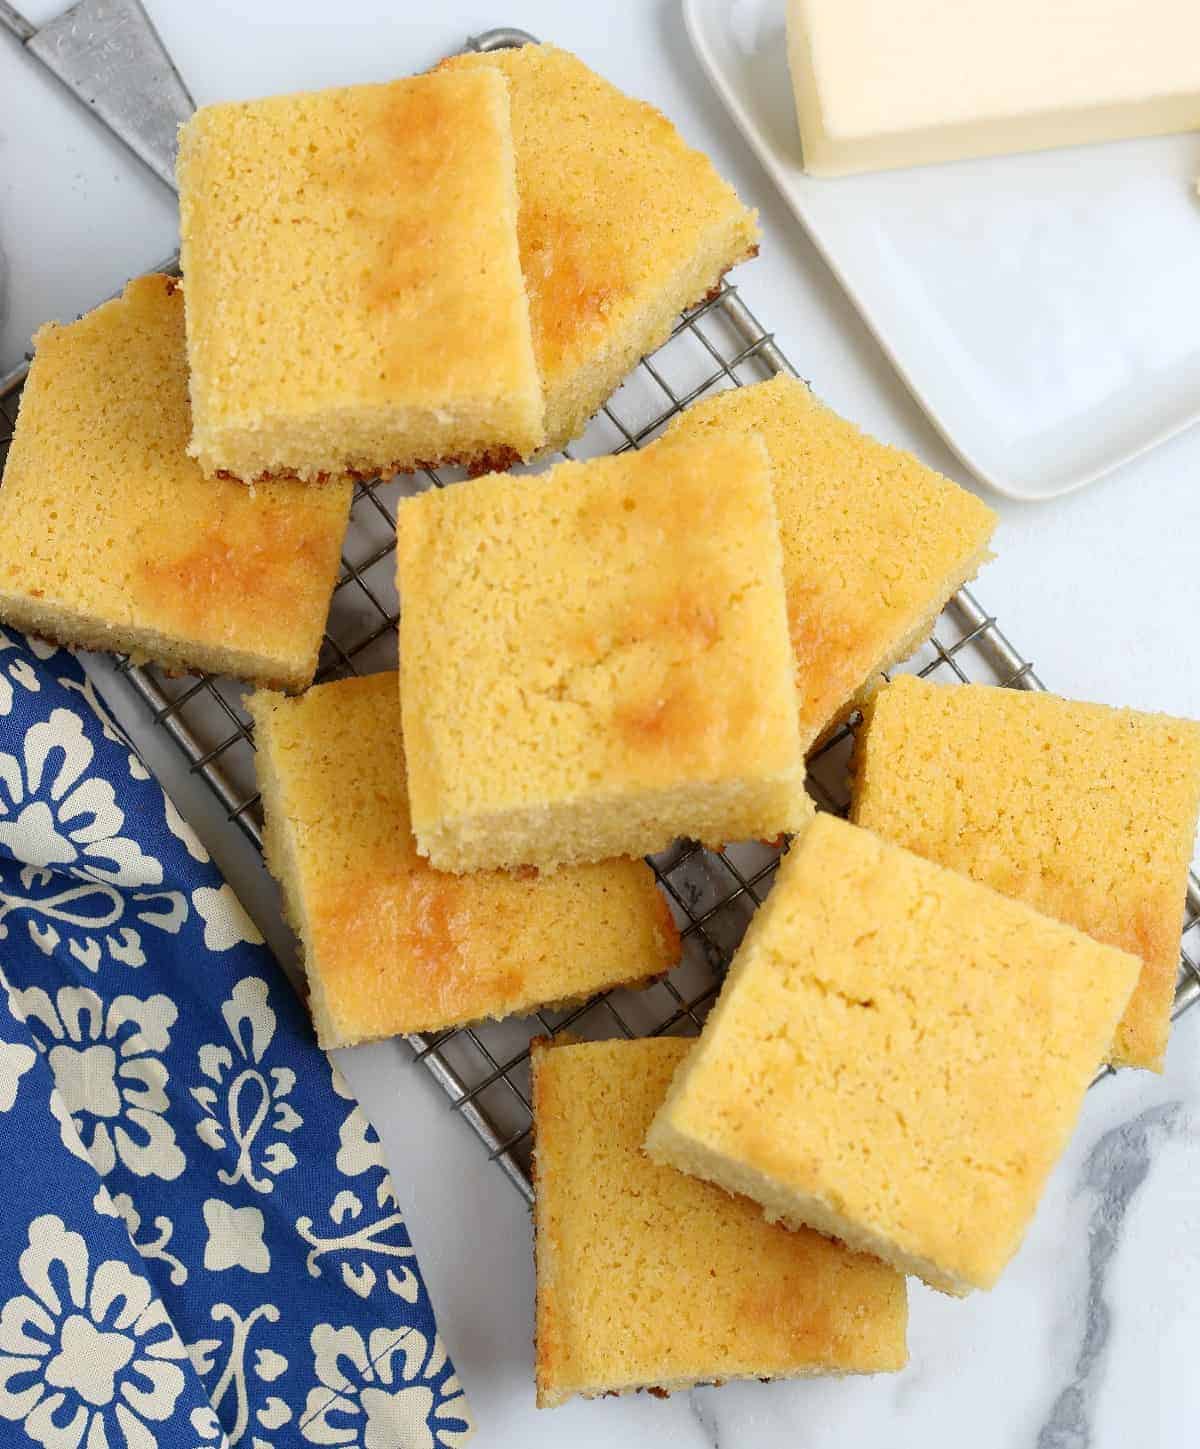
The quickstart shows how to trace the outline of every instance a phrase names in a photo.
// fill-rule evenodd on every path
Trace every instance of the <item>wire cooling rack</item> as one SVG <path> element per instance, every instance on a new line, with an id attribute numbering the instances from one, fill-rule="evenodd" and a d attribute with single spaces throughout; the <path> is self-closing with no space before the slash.
<path id="1" fill-rule="evenodd" d="M 608 992 L 569 1009 L 405 1039 L 517 1189 L 530 1199 L 529 1158 L 531 1126 L 528 1048 L 532 1036 L 570 1031 L 583 1038 L 698 1032 L 754 909 L 769 889 L 780 851 L 752 842 L 712 852 L 690 841 L 649 859 L 681 931 L 684 957 L 668 976 L 645 990 Z M 582 459 L 639 447 L 655 438 L 680 410 L 706 395 L 795 370 L 732 285 L 723 285 L 716 295 L 681 317 L 668 342 L 641 363 L 565 455 Z M 319 681 L 395 668 L 398 607 L 394 581 L 395 512 L 400 496 L 457 481 L 461 472 L 440 469 L 410 478 L 357 485 L 317 675 Z M 215 794 L 231 823 L 261 848 L 261 811 L 253 771 L 253 726 L 242 705 L 244 687 L 215 676 L 171 678 L 152 665 L 138 667 L 125 660 L 119 665 L 153 719 Z M 970 590 L 962 589 L 943 612 L 933 637 L 903 668 L 927 677 L 1035 690 L 1045 688 L 1032 667 Z M 809 789 L 820 807 L 843 814 L 848 803 L 847 770 L 853 727 L 836 731 L 810 761 Z M 1184 919 L 1175 1015 L 1200 1000 L 1200 882 L 1191 876 Z M 0 466 L 12 434 L 23 370 L 0 382 Z M 476 49 L 494 49 L 529 39 L 518 31 L 493 31 L 471 43 Z"/>

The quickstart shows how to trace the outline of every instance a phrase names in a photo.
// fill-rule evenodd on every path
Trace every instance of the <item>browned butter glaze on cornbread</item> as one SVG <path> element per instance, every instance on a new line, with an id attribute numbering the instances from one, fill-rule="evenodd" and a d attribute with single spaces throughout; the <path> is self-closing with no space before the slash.
<path id="1" fill-rule="evenodd" d="M 345 474 L 365 476 L 454 460 L 466 463 L 497 452 L 525 457 L 543 441 L 542 405 L 517 242 L 517 205 L 507 84 L 500 72 L 487 68 L 203 107 L 181 131 L 178 168 L 194 427 L 192 449 L 206 471 L 251 479 L 290 473 L 308 480 Z"/>
<path id="2" fill-rule="evenodd" d="M 546 447 L 556 449 L 575 437 L 641 356 L 665 342 L 679 313 L 711 293 L 727 270 L 757 252 L 758 232 L 755 214 L 744 207 L 704 154 L 687 146 L 673 125 L 653 106 L 625 95 L 574 56 L 548 44 L 450 58 L 443 70 L 495 69 L 506 76 L 510 89 L 518 191 L 521 259 L 530 301 L 534 346 L 546 398 Z"/>
<path id="3" fill-rule="evenodd" d="M 455 876 L 438 873 L 416 851 L 410 828 L 396 676 L 391 673 L 318 685 L 296 700 L 260 691 L 247 704 L 256 725 L 256 767 L 264 801 L 266 861 L 283 888 L 288 918 L 301 939 L 312 1012 L 322 1046 L 330 1048 L 395 1034 L 427 1031 L 530 1011 L 540 1005 L 582 998 L 608 987 L 642 981 L 674 967 L 680 955 L 679 936 L 649 867 L 643 861 L 613 860 L 540 875 L 535 870 Z"/>
<path id="4" fill-rule="evenodd" d="M 893 1372 L 906 1364 L 907 1299 L 904 1278 L 873 1258 L 855 1254 L 810 1231 L 793 1232 L 767 1223 L 756 1204 L 650 1161 L 640 1149 L 646 1129 L 691 1042 L 672 1038 L 533 1046 L 537 1287 L 536 1376 L 539 1407 L 558 1405 L 570 1397 L 648 1389 L 672 1392 L 715 1380 Z"/>
<path id="5" fill-rule="evenodd" d="M 679 439 L 760 434 L 769 449 L 781 537 L 790 631 L 801 693 L 801 731 L 807 743 L 865 699 L 890 667 L 910 655 L 928 635 L 947 599 L 989 559 L 988 543 L 996 522 L 996 514 L 968 492 L 903 451 L 878 442 L 819 402 L 802 382 L 783 372 L 770 381 L 727 390 L 688 408 L 672 424 L 666 436 Z"/>
<path id="6" fill-rule="evenodd" d="M 0 616 L 24 630 L 66 643 L 148 656 L 172 671 L 207 670 L 285 689 L 303 688 L 313 677 L 350 505 L 351 485 L 340 482 L 318 491 L 285 480 L 250 490 L 238 483 L 206 479 L 186 451 L 190 429 L 182 293 L 174 279 L 156 274 L 130 281 L 123 294 L 69 325 L 49 324 L 39 331 L 0 494 Z"/>

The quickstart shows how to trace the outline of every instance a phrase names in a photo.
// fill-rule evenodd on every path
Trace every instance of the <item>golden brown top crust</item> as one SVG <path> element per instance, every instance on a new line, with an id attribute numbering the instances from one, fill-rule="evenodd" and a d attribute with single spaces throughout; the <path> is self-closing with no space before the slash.
<path id="1" fill-rule="evenodd" d="M 740 779 L 750 760 L 765 772 L 795 769 L 799 749 L 773 507 L 765 454 L 758 440 L 735 439 L 651 448 L 584 464 L 564 463 L 538 479 L 490 477 L 403 502 L 398 521 L 405 732 L 411 749 L 414 816 L 420 817 L 435 779 L 445 815 L 576 796 L 580 789 L 669 788 L 674 781 Z"/>
<path id="2" fill-rule="evenodd" d="M 662 287 L 689 263 L 707 228 L 741 226 L 745 247 L 730 263 L 752 253 L 757 235 L 754 214 L 746 210 L 703 154 L 688 147 L 672 124 L 653 106 L 625 95 L 574 56 L 549 45 L 530 45 L 505 51 L 455 57 L 442 64 L 452 70 L 492 68 L 506 75 L 511 89 L 513 131 L 521 203 L 519 221 L 522 265 L 528 287 L 537 361 L 547 386 L 583 365 L 614 331 L 655 301 Z"/>
<path id="3" fill-rule="evenodd" d="M 284 865 L 284 834 L 290 836 L 298 879 L 288 885 L 292 913 L 305 938 L 308 971 L 319 973 L 327 1011 L 344 1040 L 435 1028 L 588 993 L 611 981 L 643 978 L 671 968 L 680 956 L 679 936 L 649 868 L 642 861 L 611 861 L 541 876 L 533 869 L 455 877 L 437 872 L 416 851 L 410 826 L 396 675 L 391 673 L 316 686 L 297 700 L 260 692 L 249 701 L 265 766 L 269 858 L 277 875 Z M 597 977 L 606 962 L 615 973 L 607 981 Z"/>
<path id="4" fill-rule="evenodd" d="M 513 223 L 515 192 L 506 82 L 496 70 L 435 75 L 201 108 L 181 132 L 179 168 L 184 272 L 188 279 L 188 320 L 197 431 L 348 406 L 363 408 L 387 403 L 432 409 L 492 397 L 499 382 L 521 392 L 537 385 Z"/>
<path id="5" fill-rule="evenodd" d="M 900 1368 L 905 1358 L 906 1297 L 903 1277 L 810 1232 L 793 1232 L 768 1224 L 755 1204 L 650 1161 L 640 1149 L 647 1126 L 691 1042 L 662 1039 L 533 1046 L 533 1094 L 536 1140 L 537 1311 L 536 1364 L 539 1404 L 558 1403 L 573 1393 L 740 1376 L 774 1376 L 810 1371 L 873 1371 Z"/>
<path id="6" fill-rule="evenodd" d="M 215 499 L 210 521 L 196 542 L 179 553 L 166 549 L 161 555 L 140 560 L 138 596 L 157 618 L 169 617 L 177 629 L 191 637 L 219 634 L 228 624 L 229 600 L 239 600 L 239 632 L 277 622 L 301 603 L 309 582 L 328 578 L 330 557 L 328 520 L 296 508 L 293 498 L 279 496 L 279 484 L 261 489 L 263 495 L 252 509 L 245 508 L 245 491 L 241 484 L 233 507 L 224 506 L 226 501 Z M 249 631 L 242 637 L 252 643 Z"/>
<path id="7" fill-rule="evenodd" d="M 593 238 L 575 218 L 560 213 L 531 211 L 524 219 L 522 263 L 530 293 L 531 321 L 538 342 L 539 364 L 549 375 L 573 363 L 604 335 L 618 300 L 630 296 L 633 288 L 622 276 L 620 262 L 614 265 L 597 256 Z"/>
<path id="8" fill-rule="evenodd" d="M 911 455 L 875 441 L 817 401 L 805 385 L 783 373 L 771 381 L 724 392 L 690 407 L 672 423 L 667 436 L 677 440 L 759 433 L 770 452 L 782 545 L 790 631 L 802 697 L 802 735 L 810 742 L 882 665 L 893 663 L 896 649 L 924 622 L 931 622 L 953 587 L 983 561 L 997 517 L 982 502 Z"/>
<path id="9" fill-rule="evenodd" d="M 11 593 L 39 591 L 44 603 L 190 641 L 284 659 L 291 674 L 311 655 L 310 675 L 329 599 L 351 496 L 349 484 L 312 491 L 284 482 L 249 490 L 239 483 L 206 480 L 185 451 L 190 430 L 182 289 L 172 277 L 148 276 L 130 282 L 123 295 L 70 325 L 41 328 L 0 499 L 0 588 Z"/>
<path id="10" fill-rule="evenodd" d="M 1200 723 L 1062 699 L 1040 693 L 975 686 L 941 686 L 905 676 L 884 689 L 874 703 L 858 745 L 853 818 L 925 856 L 958 870 L 1141 957 L 1146 964 L 1115 1041 L 1114 1060 L 1131 1065 L 1159 1066 L 1165 1049 L 1180 947 L 1180 920 L 1200 803 Z"/>
<path id="11" fill-rule="evenodd" d="M 911 1258 L 931 1262 L 955 1281 L 989 1287 L 1020 1241 L 1051 1167 L 1059 1155 L 1136 978 L 1135 959 L 830 815 L 818 815 L 790 850 L 767 901 L 752 921 L 695 1055 L 663 1113 L 673 1127 L 706 1150 L 763 1176 L 803 1204 L 812 1199 Z"/>
<path id="12" fill-rule="evenodd" d="M 438 1026 L 503 1012 L 503 1003 L 522 999 L 530 987 L 521 963 L 501 961 L 494 954 L 495 933 L 511 922 L 517 908 L 536 909 L 536 891 L 528 897 L 529 882 L 512 882 L 513 889 L 502 892 L 477 887 L 466 878 L 437 874 L 408 861 L 398 865 L 389 858 L 371 862 L 364 858 L 354 879 L 344 880 L 339 889 L 321 893 L 315 902 L 312 939 L 332 1011 L 352 1031 L 361 1021 L 360 1012 L 381 1009 L 378 1001 L 352 999 L 358 977 L 373 994 L 389 991 L 389 978 L 400 969 L 412 1020 L 424 1015 Z M 520 903 L 517 885 L 525 885 L 528 898 Z"/>

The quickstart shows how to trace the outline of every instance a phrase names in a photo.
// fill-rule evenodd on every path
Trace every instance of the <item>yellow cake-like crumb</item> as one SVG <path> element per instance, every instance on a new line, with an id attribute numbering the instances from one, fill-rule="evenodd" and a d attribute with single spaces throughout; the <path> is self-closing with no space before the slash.
<path id="1" fill-rule="evenodd" d="M 1142 959 L 1142 973 L 1111 1047 L 1114 1064 L 1161 1069 L 1180 958 L 1180 927 L 1200 802 L 1200 723 L 1022 691 L 980 686 L 943 686 L 903 676 L 878 694 L 856 747 L 854 807 L 855 820 L 931 859 L 961 871 Z"/>
<path id="2" fill-rule="evenodd" d="M 955 1295 L 992 1286 L 1020 1243 L 1050 1170 L 1061 1153 L 1137 976 L 1137 959 L 833 816 L 820 814 L 792 846 L 766 902 L 752 921 L 697 1047 L 676 1076 L 645 1142 L 651 1157 L 757 1199 L 770 1218 L 818 1229 Z"/>
<path id="3" fill-rule="evenodd" d="M 997 517 L 982 502 L 908 453 L 878 442 L 820 403 L 804 384 L 785 373 L 770 381 L 726 391 L 686 409 L 670 426 L 668 437 L 690 438 L 760 433 L 770 452 L 782 543 L 789 623 L 798 679 L 802 681 L 801 732 L 809 742 L 868 697 L 890 667 L 911 654 L 928 635 L 947 599 L 989 559 L 988 545 Z"/>
<path id="4" fill-rule="evenodd" d="M 518 187 L 521 258 L 530 300 L 535 349 L 546 397 L 547 447 L 558 448 L 582 431 L 588 419 L 643 355 L 665 342 L 680 310 L 702 301 L 729 268 L 757 252 L 756 214 L 746 209 L 703 154 L 688 147 L 670 122 L 656 108 L 623 94 L 574 56 L 547 44 L 457 57 L 442 63 L 452 69 L 493 68 L 505 74 L 510 86 Z"/>
<path id="5" fill-rule="evenodd" d="M 295 700 L 259 691 L 246 704 L 256 724 L 256 767 L 265 808 L 267 865 L 282 885 L 288 917 L 300 938 L 319 1041 L 327 1049 L 400 1033 L 427 1031 L 518 1013 L 655 976 L 678 963 L 679 936 L 649 867 L 642 861 L 612 860 L 540 876 L 534 871 L 453 876 L 439 874 L 417 853 L 410 829 L 396 676 L 383 674 L 317 686 Z"/>
<path id="6" fill-rule="evenodd" d="M 186 451 L 190 427 L 184 335 L 184 301 L 176 280 L 155 274 L 129 282 L 123 294 L 69 325 L 50 324 L 39 330 L 0 493 L 0 617 L 21 629 L 68 644 L 137 654 L 176 671 L 209 670 L 288 690 L 302 688 L 313 678 L 351 500 L 349 483 L 315 491 L 285 480 L 249 490 L 239 483 L 206 479 Z"/>
<path id="7" fill-rule="evenodd" d="M 873 1258 L 855 1254 L 812 1232 L 794 1232 L 766 1223 L 756 1204 L 651 1162 L 641 1150 L 643 1136 L 673 1074 L 692 1048 L 687 1040 L 655 1039 L 532 1047 L 535 1127 L 536 1379 L 538 1407 L 552 1407 L 577 1394 L 588 1397 L 647 1388 L 670 1391 L 716 1380 L 898 1371 L 906 1362 L 907 1289 L 902 1277 Z"/>
<path id="8" fill-rule="evenodd" d="M 558 466 L 539 478 L 492 476 L 401 502 L 397 521 L 402 703 L 413 827 L 421 852 L 446 871 L 555 864 L 657 851 L 683 833 L 711 842 L 776 836 L 809 818 L 776 523 L 766 451 L 757 438 L 654 445 L 641 452 Z"/>
<path id="9" fill-rule="evenodd" d="M 192 447 L 206 471 L 251 479 L 290 473 L 309 480 L 348 473 L 364 476 L 442 462 L 528 455 L 543 441 L 543 411 L 516 235 L 517 204 L 507 86 L 499 71 L 429 76 L 204 107 L 181 130 L 178 170 L 194 429 Z"/>

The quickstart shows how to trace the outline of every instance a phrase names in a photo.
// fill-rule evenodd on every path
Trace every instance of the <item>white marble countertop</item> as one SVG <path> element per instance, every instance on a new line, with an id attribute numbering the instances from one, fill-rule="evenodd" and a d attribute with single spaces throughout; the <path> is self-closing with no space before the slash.
<path id="1" fill-rule="evenodd" d="M 530 1377 L 533 1281 L 525 1205 L 402 1048 L 384 1045 L 341 1054 L 341 1062 L 385 1139 L 447 1340 L 477 1409 L 480 1445 L 606 1445 L 841 1446 L 1038 1445 L 1040 1449 L 1177 1446 L 1200 1438 L 1200 1377 L 1193 1369 L 1200 1300 L 1200 1010 L 1176 1030 L 1163 1078 L 1129 1072 L 1090 1093 L 1076 1138 L 1054 1177 L 1026 1245 L 996 1291 L 961 1304 L 914 1287 L 909 1369 L 892 1379 L 726 1387 L 663 1400 L 607 1400 L 536 1414 Z M 150 0 L 149 10 L 198 102 L 389 76 L 425 66 L 478 30 L 515 24 L 573 49 L 620 85 L 659 104 L 763 213 L 763 256 L 738 275 L 745 296 L 824 397 L 881 436 L 909 447 L 970 485 L 908 396 L 711 95 L 689 49 L 675 0 L 615 0 L 591 6 L 520 0 L 500 4 L 282 0 L 243 4 Z M 980 581 L 979 593 L 1053 689 L 1078 696 L 1200 716 L 1200 431 L 1193 431 L 1080 494 L 1042 506 L 1000 502 L 999 557 Z M 34 325 L 84 309 L 175 248 L 174 199 L 2 35 L 0 39 L 0 374 L 19 360 Z M 147 753 L 260 916 L 271 903 L 248 847 L 220 832 L 206 792 L 181 774 L 169 745 L 137 728 Z M 35 22 L 58 12 L 56 0 L 24 0 Z"/>

